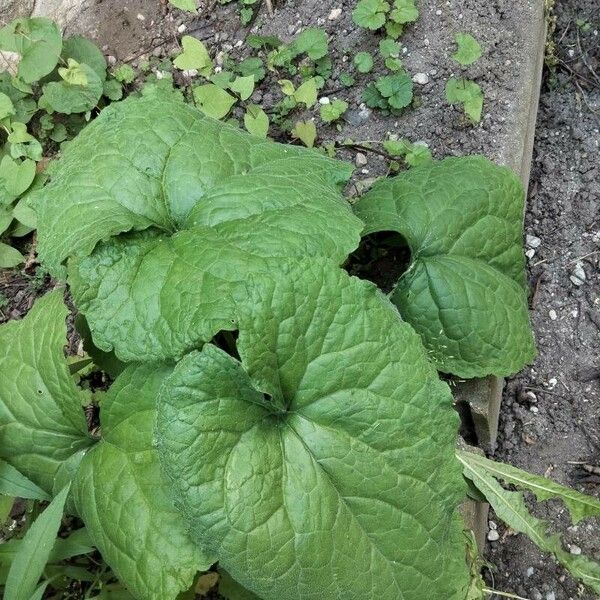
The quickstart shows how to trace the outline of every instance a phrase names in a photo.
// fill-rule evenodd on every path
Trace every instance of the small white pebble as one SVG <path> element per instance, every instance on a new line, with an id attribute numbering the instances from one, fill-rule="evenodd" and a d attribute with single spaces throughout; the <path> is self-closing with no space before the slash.
<path id="1" fill-rule="evenodd" d="M 187 28 L 185 24 L 180 24 L 177 29 L 179 33 L 181 33 L 185 32 Z"/>
<path id="2" fill-rule="evenodd" d="M 527 258 L 532 259 L 535 255 L 535 249 L 531 248 L 525 251 L 525 256 L 526 254 Z"/>
<path id="3" fill-rule="evenodd" d="M 526 239 L 526 245 L 531 248 L 537 248 L 539 247 L 541 243 L 541 239 L 536 236 L 527 234 Z"/>
<path id="4" fill-rule="evenodd" d="M 435 14 L 438 16 L 441 16 L 442 14 L 442 10 L 438 9 Z"/>
<path id="5" fill-rule="evenodd" d="M 430 82 L 429 81 L 429 77 L 426 73 L 422 72 L 415 74 L 412 79 L 413 81 L 414 82 L 420 85 L 425 85 Z"/>
<path id="6" fill-rule="evenodd" d="M 331 21 L 338 19 L 342 13 L 342 9 L 340 8 L 336 8 L 332 9 L 327 18 Z"/>
<path id="7" fill-rule="evenodd" d="M 571 544 L 569 548 L 570 553 L 574 555 L 581 555 L 582 553 L 582 549 L 578 546 L 574 544 Z"/>
<path id="8" fill-rule="evenodd" d="M 529 577 L 531 577 L 532 576 L 534 572 L 534 568 L 533 567 L 529 567 L 526 572 L 526 576 Z"/>
<path id="9" fill-rule="evenodd" d="M 319 99 L 319 103 L 322 105 L 326 105 L 330 104 L 330 100 L 329 97 L 325 96 L 324 96 L 320 98 Z"/>
<path id="10" fill-rule="evenodd" d="M 187 78 L 192 78 L 197 76 L 198 74 L 198 70 L 196 69 L 191 69 L 187 70 L 184 70 L 182 71 L 182 75 Z"/>
<path id="11" fill-rule="evenodd" d="M 552 390 L 553 389 L 555 388 L 558 382 L 556 378 L 554 377 L 552 378 L 550 378 L 547 385 L 548 389 Z"/>
<path id="12" fill-rule="evenodd" d="M 366 166 L 368 162 L 367 158 L 365 154 L 359 152 L 359 153 L 356 154 L 355 159 L 355 163 L 357 167 L 362 167 Z"/>
<path id="13" fill-rule="evenodd" d="M 586 280 L 586 275 L 585 271 L 581 262 L 577 262 L 574 268 L 570 277 L 571 282 L 576 286 L 580 286 L 584 284 Z"/>
<path id="14" fill-rule="evenodd" d="M 556 596 L 555 592 L 551 591 L 553 592 L 548 592 L 546 596 L 546 600 L 556 600 Z"/>
<path id="15" fill-rule="evenodd" d="M 500 536 L 497 530 L 493 530 L 493 529 L 488 532 L 487 537 L 488 540 L 493 542 L 499 540 Z"/>
<path id="16" fill-rule="evenodd" d="M 113 66 L 116 64 L 117 60 L 115 56 L 111 55 L 107 56 L 107 61 L 109 65 L 109 66 Z"/>
<path id="17" fill-rule="evenodd" d="M 550 319 L 554 321 L 557 320 L 557 314 L 555 310 L 554 309 L 550 309 L 552 310 L 549 310 L 549 315 Z"/>
<path id="18" fill-rule="evenodd" d="M 430 40 L 426 38 L 425 38 L 423 42 L 426 47 L 429 47 L 430 44 Z"/>
<path id="19" fill-rule="evenodd" d="M 495 522 L 490 520 L 488 524 L 489 525 L 489 529 L 494 530 L 498 529 L 497 528 L 497 524 Z"/>
<path id="20" fill-rule="evenodd" d="M 145 20 L 145 16 L 143 14 L 139 13 L 136 16 L 136 17 L 139 21 L 143 21 Z"/>
<path id="21" fill-rule="evenodd" d="M 530 408 L 530 412 L 537 414 L 539 412 L 539 408 L 536 406 L 531 406 Z"/>

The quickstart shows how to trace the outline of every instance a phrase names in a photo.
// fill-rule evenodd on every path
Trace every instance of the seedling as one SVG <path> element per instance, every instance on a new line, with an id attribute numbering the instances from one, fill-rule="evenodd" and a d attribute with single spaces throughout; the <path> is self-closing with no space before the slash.
<path id="1" fill-rule="evenodd" d="M 0 29 L 0 49 L 18 53 L 20 57 L 15 78 L 5 71 L 0 73 L 0 132 L 3 155 L 0 166 L 0 268 L 14 267 L 24 262 L 24 256 L 10 244 L 10 239 L 24 237 L 36 227 L 35 215 L 22 199 L 28 190 L 43 183 L 43 175 L 37 173 L 36 163 L 40 162 L 46 149 L 69 140 L 85 125 L 93 109 L 113 99 L 120 99 L 122 92 L 120 82 L 108 76 L 106 62 L 100 50 L 91 41 L 79 36 L 63 39 L 57 26 L 48 18 L 17 19 Z"/>
<path id="2" fill-rule="evenodd" d="M 320 110 L 320 116 L 322 120 L 326 123 L 332 123 L 340 119 L 343 114 L 345 113 L 348 108 L 348 103 L 342 100 L 338 99 L 334 99 L 328 103 L 321 105 Z"/>
<path id="3" fill-rule="evenodd" d="M 484 99 L 483 94 L 479 85 L 473 81 L 464 79 L 450 78 L 446 85 L 446 98 L 450 104 L 462 104 L 465 113 L 472 123 L 478 123 L 481 119 Z"/>
<path id="4" fill-rule="evenodd" d="M 397 39 L 402 34 L 404 25 L 416 21 L 418 17 L 419 13 L 414 0 L 396 0 L 391 4 L 384 0 L 359 0 L 352 14 L 353 21 L 360 26 L 372 30 L 377 30 L 385 27 L 386 33 L 390 38 Z"/>

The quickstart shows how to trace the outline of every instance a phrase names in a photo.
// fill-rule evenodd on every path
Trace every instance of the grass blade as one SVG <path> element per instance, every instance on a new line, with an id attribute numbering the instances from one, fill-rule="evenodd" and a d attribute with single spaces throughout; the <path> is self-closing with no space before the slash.
<path id="1" fill-rule="evenodd" d="M 554 482 L 544 477 L 529 473 L 505 463 L 497 462 L 470 452 L 461 451 L 457 453 L 471 464 L 483 469 L 492 476 L 514 486 L 534 493 L 538 501 L 553 499 L 560 499 L 568 509 L 574 524 L 587 517 L 600 516 L 600 500 Z"/>
<path id="2" fill-rule="evenodd" d="M 10 464 L 0 459 L 0 494 L 28 499 L 41 500 L 49 501 L 50 497 L 47 493 L 22 474 Z"/>
<path id="3" fill-rule="evenodd" d="M 515 531 L 526 534 L 541 550 L 553 554 L 558 561 L 574 576 L 597 593 L 600 593 L 600 564 L 582 555 L 572 555 L 563 548 L 559 535 L 548 533 L 548 523 L 531 515 L 525 504 L 522 492 L 511 492 L 506 490 L 482 467 L 478 465 L 476 461 L 471 461 L 471 454 L 457 453 L 457 457 L 463 465 L 465 477 L 471 480 L 484 495 L 500 519 Z"/>
<path id="4" fill-rule="evenodd" d="M 36 590 L 37 585 L 54 545 L 61 521 L 65 503 L 70 487 L 70 483 L 60 492 L 31 526 L 23 538 L 22 543 L 11 565 L 6 582 L 4 600 L 29 600 Z"/>

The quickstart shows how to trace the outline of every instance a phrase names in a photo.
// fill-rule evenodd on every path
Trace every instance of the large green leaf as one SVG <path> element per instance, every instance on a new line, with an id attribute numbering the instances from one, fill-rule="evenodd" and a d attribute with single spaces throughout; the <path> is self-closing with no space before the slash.
<path id="1" fill-rule="evenodd" d="M 94 443 L 88 434 L 82 405 L 91 400 L 77 388 L 70 374 L 63 350 L 66 343 L 66 308 L 62 300 L 62 290 L 56 290 L 39 299 L 24 319 L 0 325 L 0 445 L 0 457 L 12 465 L 48 493 L 52 493 L 55 476 L 73 455 Z"/>
<path id="2" fill-rule="evenodd" d="M 215 560 L 195 546 L 186 534 L 184 522 L 170 500 L 168 490 L 161 474 L 157 452 L 153 446 L 153 429 L 158 388 L 172 368 L 158 365 L 130 366 L 119 376 L 102 401 L 101 414 L 102 440 L 84 457 L 73 485 L 73 491 L 78 511 L 85 523 L 90 537 L 107 562 L 133 595 L 141 600 L 168 600 L 176 598 L 179 592 L 190 587 L 196 571 L 208 569 Z"/>
<path id="3" fill-rule="evenodd" d="M 65 275 L 60 265 L 70 256 L 84 256 L 90 254 L 98 242 L 123 232 L 153 227 L 169 234 L 180 229 L 193 206 L 199 202 L 217 185 L 226 185 L 225 178 L 250 173 L 264 165 L 266 175 L 273 171 L 335 183 L 346 180 L 350 173 L 348 166 L 313 152 L 258 139 L 230 126 L 214 121 L 184 103 L 145 97 L 111 105 L 70 144 L 62 159 L 55 166 L 52 179 L 33 202 L 39 214 L 40 257 L 52 272 Z"/>
<path id="4" fill-rule="evenodd" d="M 413 168 L 397 177 L 379 182 L 355 206 L 355 213 L 367 223 L 363 235 L 380 231 L 395 231 L 403 236 L 411 252 L 411 264 L 396 286 L 392 298 L 403 316 L 420 334 L 437 369 L 464 377 L 476 377 L 491 374 L 500 376 L 514 373 L 534 358 L 535 349 L 528 316 L 522 244 L 523 189 L 517 177 L 507 169 L 495 165 L 482 156 L 448 159 Z"/>
<path id="5" fill-rule="evenodd" d="M 243 279 L 267 257 L 322 255 L 341 263 L 357 245 L 361 226 L 336 186 L 349 176 L 349 167 L 311 151 L 265 141 L 208 118 L 185 104 L 152 99 L 130 100 L 108 109 L 73 142 L 54 171 L 51 183 L 32 200 L 39 215 L 40 257 L 50 269 L 61 275 L 63 261 L 71 256 L 70 282 L 78 306 L 87 318 L 95 343 L 103 350 L 114 348 L 118 356 L 127 361 L 179 357 L 219 331 L 236 326 L 230 297 L 236 283 Z M 121 233 L 145 229 L 137 235 Z"/>
<path id="6" fill-rule="evenodd" d="M 160 458 L 194 536 L 216 552 L 220 563 L 239 583 L 266 600 L 357 599 L 464 600 L 468 579 L 463 546 L 454 542 L 461 533 L 455 510 L 466 492 L 454 454 L 457 420 L 447 386 L 439 381 L 417 336 L 372 284 L 355 279 L 326 261 L 312 260 L 278 273 L 274 265 L 274 277 L 249 281 L 242 311 L 238 348 L 242 363 L 210 344 L 184 358 L 162 386 L 156 425 Z"/>

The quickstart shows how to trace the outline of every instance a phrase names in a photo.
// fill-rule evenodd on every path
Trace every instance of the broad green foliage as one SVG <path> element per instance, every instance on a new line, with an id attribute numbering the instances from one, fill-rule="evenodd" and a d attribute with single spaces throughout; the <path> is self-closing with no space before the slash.
<path id="1" fill-rule="evenodd" d="M 104 80 L 106 77 L 107 64 L 103 54 L 97 46 L 85 37 L 81 36 L 73 36 L 63 40 L 62 52 L 61 56 L 63 61 L 74 60 L 81 65 L 84 64 L 91 68 L 100 79 Z"/>
<path id="2" fill-rule="evenodd" d="M 564 549 L 559 535 L 549 532 L 549 524 L 533 516 L 527 508 L 522 491 L 506 491 L 495 479 L 499 478 L 514 485 L 518 488 L 533 491 L 539 499 L 558 498 L 564 501 L 568 507 L 574 522 L 585 516 L 599 515 L 598 504 L 594 499 L 564 488 L 544 478 L 526 473 L 503 464 L 489 461 L 468 452 L 460 452 L 458 457 L 463 465 L 465 475 L 485 497 L 492 507 L 496 515 L 515 531 L 526 534 L 542 551 L 550 553 L 575 577 L 579 579 L 595 592 L 600 593 L 600 564 L 582 555 L 574 555 Z"/>
<path id="3" fill-rule="evenodd" d="M 222 119 L 227 115 L 236 102 L 236 98 L 220 87 L 214 84 L 210 83 L 197 86 L 193 89 L 193 95 L 196 105 L 205 115 L 214 119 Z"/>
<path id="4" fill-rule="evenodd" d="M 84 521 L 92 543 L 100 549 L 105 559 L 135 596 L 141 600 L 170 600 L 189 587 L 196 572 L 208 568 L 214 561 L 187 537 L 184 523 L 174 507 L 160 469 L 158 457 L 153 445 L 153 427 L 158 388 L 172 367 L 151 364 L 129 367 L 119 376 L 101 402 L 101 441 L 89 450 L 94 441 L 87 434 L 83 405 L 91 403 L 75 386 L 62 351 L 66 334 L 65 317 L 67 312 L 59 292 L 53 292 L 39 300 L 24 320 L 9 323 L 0 327 L 0 375 L 3 385 L 0 389 L 0 446 L 4 459 L 22 470 L 23 475 L 4 469 L 13 493 L 24 491 L 25 496 L 37 497 L 44 492 L 35 487 L 34 482 L 55 496 L 63 486 L 71 485 L 78 513 Z M 78 554 L 87 549 L 71 545 L 51 560 L 63 560 L 65 552 Z M 16 383 L 12 389 L 5 389 L 9 374 Z"/>
<path id="5" fill-rule="evenodd" d="M 352 14 L 353 21 L 358 25 L 373 30 L 379 29 L 385 24 L 386 14 L 390 8 L 389 3 L 383 0 L 359 0 Z"/>
<path id="6" fill-rule="evenodd" d="M 501 376 L 514 373 L 534 358 L 535 350 L 528 318 L 521 235 L 524 195 L 520 182 L 508 169 L 498 167 L 481 156 L 461 159 L 451 158 L 412 169 L 394 178 L 378 182 L 355 206 L 355 212 L 366 224 L 364 234 L 380 231 L 396 231 L 403 236 L 411 252 L 411 264 L 396 286 L 391 298 L 403 316 L 421 336 L 432 360 L 439 370 L 463 377 L 476 377 L 492 374 Z"/>
<path id="7" fill-rule="evenodd" d="M 306 121 L 301 121 L 297 122 L 291 132 L 292 136 L 297 139 L 301 140 L 304 145 L 309 148 L 313 147 L 317 137 L 317 132 L 315 123 L 310 120 Z"/>
<path id="8" fill-rule="evenodd" d="M 182 103 L 152 99 L 129 100 L 114 108 L 110 107 L 73 142 L 54 171 L 52 181 L 34 198 L 33 205 L 39 215 L 40 257 L 50 270 L 64 276 L 63 261 L 71 256 L 70 281 L 76 302 L 86 316 L 96 344 L 105 351 L 113 347 L 124 360 L 156 359 L 181 356 L 222 329 L 235 329 L 231 291 L 254 269 L 261 269 L 265 257 L 323 255 L 341 263 L 357 245 L 361 225 L 335 186 L 349 176 L 349 167 L 315 153 L 265 141 L 209 119 Z M 117 234 L 140 229 L 143 233 Z"/>
<path id="9" fill-rule="evenodd" d="M 173 368 L 157 365 L 130 366 L 118 378 L 102 401 L 101 416 L 102 439 L 83 459 L 73 485 L 73 491 L 77 507 L 92 540 L 108 563 L 134 596 L 143 600 L 170 600 L 176 598 L 178 593 L 189 588 L 196 571 L 208 569 L 215 560 L 210 558 L 191 542 L 185 531 L 185 524 L 173 505 L 161 473 L 157 453 L 153 446 L 153 429 L 158 387 Z"/>
<path id="10" fill-rule="evenodd" d="M 0 457 L 13 466 L 46 492 L 52 494 L 56 477 L 69 459 L 79 451 L 90 446 L 92 441 L 88 434 L 82 405 L 90 401 L 74 384 L 63 356 L 66 334 L 65 319 L 68 312 L 62 301 L 62 291 L 55 291 L 39 300 L 23 320 L 10 322 L 0 328 L 0 382 Z"/>
<path id="11" fill-rule="evenodd" d="M 55 111 L 66 114 L 87 112 L 96 106 L 103 92 L 103 81 L 91 67 L 85 64 L 80 64 L 70 58 L 69 67 L 61 75 L 62 81 L 51 82 L 45 85 L 41 101 Z"/>
<path id="12" fill-rule="evenodd" d="M 251 104 L 247 106 L 247 108 L 244 117 L 244 125 L 248 132 L 260 138 L 266 138 L 269 127 L 269 119 L 267 115 L 259 105 Z"/>
<path id="13" fill-rule="evenodd" d="M 403 140 L 387 140 L 384 149 L 415 167 L 395 178 L 379 182 L 350 209 L 338 187 L 350 178 L 351 168 L 316 152 L 266 141 L 268 120 L 257 106 L 247 106 L 245 125 L 254 136 L 210 118 L 182 102 L 169 83 L 144 89 L 142 97 L 107 108 L 65 149 L 46 186 L 28 194 L 39 225 L 39 257 L 57 278 L 67 278 L 77 310 L 76 326 L 93 361 L 115 379 L 109 391 L 84 392 L 76 386 L 64 356 L 66 310 L 58 290 L 43 297 L 23 320 L 0 326 L 0 493 L 60 499 L 42 514 L 76 513 L 86 525 L 83 539 L 64 540 L 51 552 L 42 544 L 28 576 L 11 577 L 26 584 L 24 600 L 42 597 L 49 580 L 37 584 L 44 563 L 97 550 L 136 600 L 170 600 L 189 595 L 196 573 L 216 562 L 225 570 L 221 590 L 232 600 L 481 600 L 484 588 L 476 565 L 465 560 L 468 544 L 457 509 L 467 489 L 460 467 L 508 523 L 525 532 L 596 590 L 599 565 L 567 553 L 525 509 L 522 497 L 501 488 L 494 478 L 534 492 L 539 499 L 562 498 L 575 520 L 600 513 L 599 502 L 516 469 L 455 451 L 458 420 L 448 387 L 438 379 L 435 368 L 465 377 L 513 373 L 535 355 L 528 321 L 521 237 L 523 193 L 516 176 L 481 157 L 433 161 L 426 147 Z M 339 267 L 357 246 L 361 232 L 399 232 L 413 256 L 389 300 L 371 284 L 351 277 Z M 314 103 L 320 81 L 308 64 L 323 52 L 324 35 L 310 29 L 288 46 L 266 39 L 269 66 L 303 55 L 304 83 L 280 82 L 292 105 Z M 0 165 L 2 200 L 31 188 L 35 147 L 23 122 L 9 121 L 9 160 Z M 66 86 L 88 85 L 92 73 L 102 79 L 105 66 L 91 47 L 76 42 L 65 48 L 59 75 Z M 406 72 L 380 78 L 368 89 L 372 103 L 396 111 L 411 101 L 412 85 Z M 260 64 L 212 75 L 209 85 L 238 100 L 251 96 Z M 0 81 L 0 109 L 8 120 L 17 117 L 19 98 Z M 386 10 L 402 21 L 416 18 L 413 2 L 398 0 Z M 309 146 L 316 141 L 315 123 L 297 122 L 292 133 Z M 31 545 L 23 541 L 0 550 L 0 567 L 15 559 Z M 100 424 L 90 436 L 82 407 L 100 406 Z M 347 107 L 333 102 L 322 118 L 333 122 Z M 381 49 L 393 59 L 398 47 L 389 41 Z M 20 199 L 18 213 L 27 221 L 29 207 Z M 49 130 L 54 126 L 48 117 L 39 123 Z"/>
<path id="14" fill-rule="evenodd" d="M 345 598 L 407 600 L 464 598 L 469 580 L 462 547 L 453 543 L 461 530 L 454 513 L 465 491 L 453 452 L 457 422 L 448 388 L 437 379 L 417 336 L 373 285 L 350 277 L 330 263 L 313 260 L 249 282 L 242 300 L 238 346 L 241 363 L 211 344 L 183 358 L 161 389 L 157 421 L 159 453 L 195 539 L 216 553 L 220 563 L 236 580 L 265 600 Z"/>

